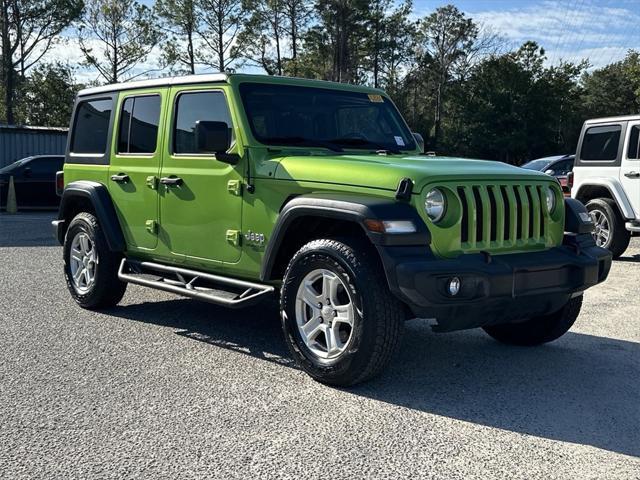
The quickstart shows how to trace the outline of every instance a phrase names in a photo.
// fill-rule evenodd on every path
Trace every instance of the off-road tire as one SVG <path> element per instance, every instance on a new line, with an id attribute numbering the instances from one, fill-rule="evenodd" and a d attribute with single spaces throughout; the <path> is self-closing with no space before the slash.
<path id="1" fill-rule="evenodd" d="M 377 253 L 371 246 L 346 240 L 318 239 L 304 245 L 292 258 L 286 270 L 280 297 L 280 310 L 284 335 L 288 347 L 297 364 L 315 380 L 333 386 L 350 386 L 368 380 L 381 372 L 389 363 L 399 344 L 405 320 L 403 304 L 390 293 Z M 299 284 L 309 272 L 319 268 L 329 270 L 338 276 L 349 289 L 352 301 L 357 307 L 352 335 L 347 348 L 338 358 L 329 360 L 320 358 L 308 349 L 298 330 L 295 306 Z"/>
<path id="2" fill-rule="evenodd" d="M 584 296 L 580 295 L 571 299 L 558 311 L 551 314 L 532 318 L 524 322 L 489 326 L 483 328 L 491 337 L 505 344 L 523 346 L 535 346 L 553 341 L 565 334 L 572 326 L 580 313 L 583 297 Z"/>
<path id="3" fill-rule="evenodd" d="M 607 198 L 597 198 L 589 201 L 586 205 L 587 210 L 590 212 L 597 210 L 603 213 L 607 219 L 610 227 L 610 234 L 609 241 L 603 247 L 611 251 L 613 259 L 618 259 L 626 250 L 630 242 L 631 234 L 625 227 L 625 222 L 620 213 L 614 200 Z"/>
<path id="4" fill-rule="evenodd" d="M 95 310 L 115 306 L 122 298 L 125 292 L 127 284 L 118 280 L 117 273 L 122 256 L 110 250 L 103 232 L 95 216 L 87 212 L 81 212 L 73 218 L 66 233 L 63 249 L 64 263 L 64 271 L 67 287 L 75 301 L 84 309 Z M 84 232 L 89 236 L 98 256 L 98 262 L 95 268 L 95 281 L 87 293 L 80 293 L 76 290 L 71 274 L 70 259 L 71 245 L 73 238 L 80 232 Z"/>

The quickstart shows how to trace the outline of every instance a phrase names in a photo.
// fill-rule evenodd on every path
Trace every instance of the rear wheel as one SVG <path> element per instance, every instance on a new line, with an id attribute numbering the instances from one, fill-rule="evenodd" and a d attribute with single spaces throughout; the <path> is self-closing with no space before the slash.
<path id="1" fill-rule="evenodd" d="M 66 233 L 64 247 L 64 270 L 67 286 L 74 300 L 83 308 L 92 309 L 106 308 L 116 305 L 122 298 L 126 289 L 126 284 L 118 279 L 117 273 L 121 256 L 109 249 L 104 235 L 95 216 L 83 211 L 72 220 Z"/>
<path id="2" fill-rule="evenodd" d="M 304 371 L 318 381 L 335 386 L 349 386 L 366 380 L 378 374 L 389 362 L 398 346 L 404 322 L 403 306 L 389 291 L 384 274 L 374 251 L 367 245 L 355 245 L 335 240 L 324 239 L 310 242 L 304 246 L 294 255 L 286 271 L 281 293 L 281 312 L 284 335 L 291 354 Z"/>
<path id="3" fill-rule="evenodd" d="M 626 250 L 630 242 L 631 234 L 625 227 L 625 222 L 619 212 L 616 204 L 612 199 L 604 198 L 590 200 L 586 206 L 595 224 L 595 229 L 593 233 L 594 239 L 597 245 L 610 250 L 614 259 L 620 257 Z"/>
<path id="4" fill-rule="evenodd" d="M 569 300 L 562 309 L 551 314 L 532 318 L 524 322 L 483 327 L 483 328 L 490 336 L 499 341 L 506 344 L 524 346 L 535 346 L 553 341 L 565 334 L 573 325 L 580 313 L 583 297 L 580 295 Z"/>

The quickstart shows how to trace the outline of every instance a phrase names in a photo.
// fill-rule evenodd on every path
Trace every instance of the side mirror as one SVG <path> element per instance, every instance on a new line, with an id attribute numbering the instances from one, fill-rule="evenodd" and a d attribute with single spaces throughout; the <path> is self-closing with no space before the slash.
<path id="1" fill-rule="evenodd" d="M 544 173 L 548 175 L 549 175 L 553 176 L 555 173 L 556 172 L 552 169 L 546 169 Z"/>
<path id="2" fill-rule="evenodd" d="M 414 132 L 412 132 L 412 133 L 421 153 L 424 153 L 425 147 L 425 142 L 423 137 L 420 133 Z"/>
<path id="3" fill-rule="evenodd" d="M 30 178 L 32 175 L 32 169 L 29 167 L 25 167 L 23 170 L 23 176 L 27 178 Z"/>
<path id="4" fill-rule="evenodd" d="M 228 124 L 224 122 L 198 120 L 195 124 L 195 136 L 196 152 L 203 154 L 215 154 L 217 160 L 227 163 L 234 164 L 238 162 L 239 158 L 238 154 L 228 154 L 226 151 L 231 147 L 231 130 Z"/>

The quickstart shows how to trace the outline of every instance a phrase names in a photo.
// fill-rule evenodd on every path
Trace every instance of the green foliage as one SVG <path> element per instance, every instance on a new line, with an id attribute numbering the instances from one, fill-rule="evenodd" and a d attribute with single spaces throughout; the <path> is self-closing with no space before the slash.
<path id="1" fill-rule="evenodd" d="M 2 82 L 4 93 L 4 111 L 7 123 L 15 123 L 14 108 L 17 101 L 16 95 L 29 69 L 40 61 L 53 45 L 61 41 L 59 34 L 80 16 L 83 4 L 81 0 L 1 0 L 0 5 L 0 35 L 1 53 L 0 58 Z"/>
<path id="2" fill-rule="evenodd" d="M 545 68 L 543 64 L 545 57 L 544 50 L 532 42 L 527 42 L 517 51 L 486 59 L 477 66 L 466 80 L 457 85 L 449 104 L 451 120 L 447 120 L 445 126 L 445 148 L 461 154 L 516 163 L 548 153 L 563 153 L 573 150 L 581 122 L 576 107 L 579 103 L 581 91 L 576 82 L 585 65 L 564 64 L 557 67 Z"/>
<path id="3" fill-rule="evenodd" d="M 583 82 L 585 90 L 584 103 L 584 110 L 595 116 L 607 116 L 640 113 L 640 53 L 636 51 L 630 51 L 624 60 L 609 65 L 603 68 L 584 75 Z"/>
<path id="4" fill-rule="evenodd" d="M 154 6 L 155 13 L 159 19 L 159 26 L 164 29 L 167 35 L 162 45 L 162 67 L 168 67 L 179 66 L 178 72 L 183 71 L 194 75 L 197 61 L 197 52 L 198 46 L 195 38 L 201 22 L 196 0 L 157 0 Z"/>
<path id="5" fill-rule="evenodd" d="M 248 21 L 249 13 L 244 7 L 242 0 L 197 0 L 200 12 L 201 28 L 198 32 L 204 48 L 200 51 L 200 62 L 221 72 L 230 71 L 236 62 L 242 59 L 246 46 L 242 33 Z"/>
<path id="6" fill-rule="evenodd" d="M 268 75 L 282 75 L 284 71 L 284 44 L 286 16 L 285 5 L 282 0 L 245 0 L 244 8 L 251 13 L 246 24 L 246 28 L 241 33 L 239 37 L 239 43 L 245 46 L 244 56 L 254 64 L 264 69 Z"/>
<path id="7" fill-rule="evenodd" d="M 367 78 L 364 68 L 367 51 L 363 39 L 367 38 L 367 20 L 369 16 L 369 2 L 362 0 L 317 0 L 315 6 L 317 21 L 305 37 L 303 53 L 301 57 L 301 69 L 305 72 L 305 76 L 347 83 L 364 83 Z"/>
<path id="8" fill-rule="evenodd" d="M 75 84 L 72 68 L 60 63 L 42 64 L 35 68 L 25 80 L 21 97 L 22 101 L 19 106 L 19 113 L 22 123 L 33 125 L 44 126 L 66 127 L 69 123 L 75 96 L 81 87 Z"/>
<path id="9" fill-rule="evenodd" d="M 79 44 L 84 57 L 86 66 L 95 68 L 104 81 L 108 83 L 116 83 L 125 79 L 140 75 L 141 73 L 132 74 L 132 70 L 145 60 L 153 48 L 161 40 L 161 35 L 156 27 L 154 15 L 150 9 L 134 0 L 85 0 L 86 12 L 79 29 Z"/>
<path id="10" fill-rule="evenodd" d="M 574 151 L 582 121 L 591 117 L 640 113 L 640 53 L 631 50 L 623 60 L 590 72 L 587 63 L 546 66 L 544 48 L 530 41 L 514 51 L 507 51 L 499 36 L 482 28 L 453 5 L 443 5 L 421 19 L 413 19 L 411 1 L 366 0 L 156 0 L 153 10 L 135 0 L 87 0 L 79 31 L 79 40 L 87 65 L 98 71 L 102 82 L 114 82 L 142 75 L 140 66 L 159 43 L 161 56 L 159 68 L 178 73 L 197 73 L 199 69 L 230 71 L 246 65 L 260 68 L 271 75 L 288 75 L 370 85 L 386 89 L 405 116 L 412 129 L 424 134 L 428 149 L 441 153 L 502 160 L 516 164 L 534 157 Z M 70 68 L 59 64 L 36 66 L 63 29 L 83 10 L 81 0 L 0 0 L 0 31 L 3 103 L 0 107 L 0 119 L 50 125 L 66 125 L 76 88 Z"/>

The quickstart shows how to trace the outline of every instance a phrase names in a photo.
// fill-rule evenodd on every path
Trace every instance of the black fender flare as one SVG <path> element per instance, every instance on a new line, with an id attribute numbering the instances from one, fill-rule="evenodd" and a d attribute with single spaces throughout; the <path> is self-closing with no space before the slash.
<path id="1" fill-rule="evenodd" d="M 57 238 L 61 245 L 64 243 L 64 239 L 70 219 L 67 218 L 68 214 L 73 208 L 73 204 L 79 197 L 89 201 L 104 233 L 110 250 L 117 252 L 121 252 L 126 250 L 126 243 L 117 215 L 113 202 L 106 186 L 97 182 L 81 180 L 69 183 L 65 188 L 63 192 L 60 204 L 58 216 L 58 221 L 54 222 L 55 232 Z"/>
<path id="2" fill-rule="evenodd" d="M 635 217 L 632 205 L 627 197 L 625 190 L 620 186 L 619 181 L 615 179 L 613 180 L 604 178 L 606 179 L 592 179 L 580 185 L 576 194 L 573 198 L 580 199 L 582 193 L 589 188 L 602 188 L 608 191 L 610 198 L 615 202 L 618 209 L 623 218 L 628 219 L 632 219 Z M 587 199 L 583 202 L 586 204 L 591 199 Z"/>
<path id="3" fill-rule="evenodd" d="M 577 234 L 588 234 L 592 233 L 594 226 L 593 222 L 584 204 L 578 200 L 573 198 L 565 198 L 565 232 Z"/>
<path id="4" fill-rule="evenodd" d="M 386 198 L 360 195 L 328 193 L 326 194 L 311 194 L 298 196 L 286 203 L 281 210 L 271 236 L 266 247 L 262 265 L 261 276 L 262 281 L 271 280 L 272 271 L 281 246 L 285 240 L 289 228 L 295 220 L 304 217 L 318 217 L 350 221 L 359 224 L 371 242 L 379 251 L 386 247 L 406 247 L 417 246 L 426 247 L 430 244 L 431 236 L 426 225 L 413 206 L 408 203 Z M 371 231 L 365 226 L 365 220 L 411 220 L 416 227 L 416 232 L 412 233 L 391 234 Z"/>

